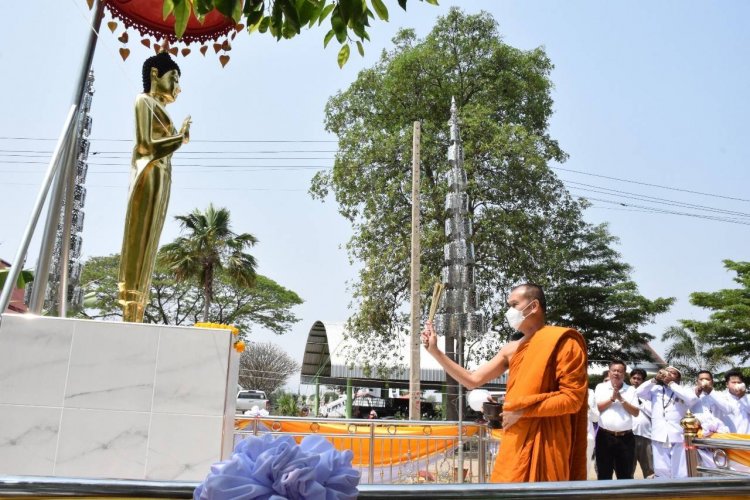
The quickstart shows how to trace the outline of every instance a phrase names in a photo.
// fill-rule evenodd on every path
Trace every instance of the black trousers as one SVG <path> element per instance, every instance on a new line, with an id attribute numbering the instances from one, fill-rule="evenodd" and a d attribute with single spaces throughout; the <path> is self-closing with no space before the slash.
<path id="1" fill-rule="evenodd" d="M 633 467 L 635 452 L 635 441 L 633 433 L 629 431 L 621 435 L 616 435 L 600 427 L 597 433 L 595 443 L 595 454 L 597 469 L 597 476 L 599 480 L 612 480 L 613 471 L 616 475 L 617 479 L 632 479 L 634 470 Z"/>

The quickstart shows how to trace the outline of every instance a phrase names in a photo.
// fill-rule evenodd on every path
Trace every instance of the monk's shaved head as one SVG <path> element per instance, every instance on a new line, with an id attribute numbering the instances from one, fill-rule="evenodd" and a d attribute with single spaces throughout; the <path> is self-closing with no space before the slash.
<path id="1" fill-rule="evenodd" d="M 541 286 L 533 283 L 524 283 L 514 287 L 510 292 L 518 291 L 522 292 L 522 296 L 530 300 L 536 300 L 539 302 L 542 312 L 546 315 L 546 300 L 544 292 Z"/>

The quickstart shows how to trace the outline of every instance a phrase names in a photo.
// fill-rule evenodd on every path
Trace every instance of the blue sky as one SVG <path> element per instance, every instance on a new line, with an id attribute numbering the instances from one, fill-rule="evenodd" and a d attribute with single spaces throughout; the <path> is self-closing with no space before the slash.
<path id="1" fill-rule="evenodd" d="M 352 82 L 358 71 L 373 64 L 399 27 L 413 27 L 421 37 L 452 4 L 471 14 L 485 9 L 496 18 L 505 42 L 525 50 L 543 46 L 554 64 L 554 111 L 549 130 L 570 156 L 568 161 L 557 172 L 576 195 L 600 198 L 586 214 L 590 222 L 608 222 L 612 233 L 620 238 L 619 251 L 634 268 L 633 277 L 646 297 L 676 296 L 677 304 L 646 330 L 658 336 L 679 318 L 705 318 L 705 313 L 689 305 L 689 293 L 732 286 L 731 276 L 722 266 L 721 259 L 747 260 L 750 174 L 746 165 L 746 121 L 750 113 L 748 98 L 750 36 L 745 28 L 750 11 L 747 2 L 647 1 L 624 2 L 528 0 L 442 1 L 440 8 L 411 0 L 405 14 L 390 0 L 391 22 L 375 22 L 364 59 L 354 52 L 343 71 L 336 66 L 336 42 L 323 49 L 324 27 L 308 30 L 294 40 L 278 42 L 267 36 L 237 36 L 228 66 L 222 69 L 212 49 L 205 58 L 197 52 L 177 60 L 182 69 L 182 94 L 168 110 L 177 124 L 189 113 L 193 119 L 192 142 L 175 154 L 172 197 L 162 244 L 179 234 L 172 217 L 212 203 L 231 209 L 235 231 L 254 233 L 261 241 L 254 250 L 262 273 L 299 293 L 307 302 L 296 311 L 303 320 L 281 339 L 258 330 L 250 339 L 274 340 L 300 360 L 308 330 L 315 320 L 345 321 L 350 300 L 346 284 L 356 273 L 342 247 L 352 233 L 331 199 L 321 204 L 306 193 L 315 167 L 331 167 L 336 140 L 322 129 L 326 99 Z M 0 257 L 9 260 L 15 255 L 48 159 L 70 103 L 91 17 L 84 0 L 38 0 L 16 3 L 10 15 L 0 17 L 0 180 Z M 130 56 L 124 63 L 118 54 L 121 25 L 113 36 L 105 26 L 94 60 L 96 80 L 92 115 L 94 119 L 83 244 L 85 257 L 119 252 L 133 132 L 133 101 L 140 88 L 140 65 L 151 54 L 131 31 Z M 635 195 L 738 212 L 739 224 L 654 212 L 653 208 L 725 217 L 724 213 L 633 200 Z M 718 195 L 708 196 L 644 185 L 650 184 Z M 35 264 L 39 240 L 35 237 L 28 263 Z M 643 184 L 620 182 L 609 178 L 629 179 Z"/>

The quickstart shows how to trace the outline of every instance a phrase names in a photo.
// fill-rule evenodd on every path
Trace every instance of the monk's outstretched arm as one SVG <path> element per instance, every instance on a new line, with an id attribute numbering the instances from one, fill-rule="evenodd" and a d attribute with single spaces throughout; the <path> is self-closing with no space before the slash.
<path id="1" fill-rule="evenodd" d="M 587 388 L 588 378 L 586 356 L 580 343 L 574 338 L 568 337 L 562 340 L 557 352 L 556 361 L 556 376 L 559 383 L 559 390 L 544 394 L 547 398 L 526 408 L 523 414 L 524 417 L 550 417 L 565 414 L 577 413 L 585 403 L 588 395 Z"/>
<path id="2" fill-rule="evenodd" d="M 474 389 L 483 385 L 491 380 L 500 376 L 508 370 L 511 353 L 515 351 L 517 342 L 515 341 L 505 345 L 496 356 L 473 371 L 467 370 L 452 360 L 443 352 L 437 347 L 437 338 L 432 325 L 429 321 L 421 335 L 423 345 L 431 356 L 432 355 L 449 375 L 461 384 L 470 389 Z"/>

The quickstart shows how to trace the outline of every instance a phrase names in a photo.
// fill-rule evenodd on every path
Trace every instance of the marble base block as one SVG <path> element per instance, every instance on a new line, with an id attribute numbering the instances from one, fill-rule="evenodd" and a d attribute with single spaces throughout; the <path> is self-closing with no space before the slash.
<path id="1" fill-rule="evenodd" d="M 205 477 L 213 463 L 228 457 L 232 450 L 239 356 L 234 350 L 232 332 L 225 330 L 65 319 L 25 315 L 5 314 L 0 317 L 0 475 L 33 475 L 100 478 L 198 481 Z"/>

